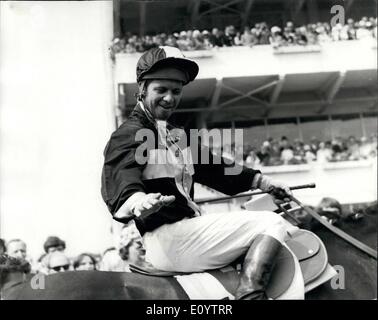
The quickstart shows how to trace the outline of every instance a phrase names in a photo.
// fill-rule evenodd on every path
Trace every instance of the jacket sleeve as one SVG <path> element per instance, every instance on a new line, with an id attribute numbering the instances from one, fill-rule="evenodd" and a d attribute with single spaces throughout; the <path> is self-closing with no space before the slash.
<path id="1" fill-rule="evenodd" d="M 259 170 L 252 169 L 233 163 L 231 164 L 223 158 L 212 154 L 208 147 L 200 145 L 197 164 L 194 164 L 194 181 L 207 186 L 228 195 L 233 195 L 250 190 L 252 189 L 252 185 L 255 175 L 261 173 Z M 234 175 L 226 174 L 226 168 L 235 168 L 239 174 Z M 201 154 L 207 154 L 206 159 L 209 158 L 208 164 L 201 164 Z"/>
<path id="2" fill-rule="evenodd" d="M 111 214 L 114 215 L 129 197 L 136 192 L 140 191 L 145 192 L 145 187 L 142 181 L 142 174 L 145 164 L 141 164 L 136 161 L 136 149 L 143 143 L 139 141 L 135 141 L 135 135 L 137 128 L 133 127 L 121 126 L 118 130 L 113 133 L 104 151 L 104 164 L 102 172 L 102 181 L 101 194 Z"/>

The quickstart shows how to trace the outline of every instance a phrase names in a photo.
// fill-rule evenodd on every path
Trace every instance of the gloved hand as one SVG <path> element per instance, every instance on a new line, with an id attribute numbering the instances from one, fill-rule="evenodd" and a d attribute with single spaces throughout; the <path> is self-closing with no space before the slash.
<path id="1" fill-rule="evenodd" d="M 288 196 L 292 195 L 292 191 L 290 190 L 289 186 L 282 182 L 277 180 L 275 180 L 265 175 L 260 174 L 256 179 L 255 183 L 255 187 L 261 190 L 269 193 L 275 198 L 274 201 L 277 204 L 281 204 L 284 202 L 288 202 L 291 200 Z"/>
<path id="2" fill-rule="evenodd" d="M 151 214 L 160 210 L 162 206 L 168 205 L 175 201 L 175 196 L 165 196 L 160 194 L 162 193 L 149 193 L 139 197 L 134 203 L 133 206 L 132 211 L 136 216 L 140 216 L 142 214 L 147 214 L 147 215 Z"/>

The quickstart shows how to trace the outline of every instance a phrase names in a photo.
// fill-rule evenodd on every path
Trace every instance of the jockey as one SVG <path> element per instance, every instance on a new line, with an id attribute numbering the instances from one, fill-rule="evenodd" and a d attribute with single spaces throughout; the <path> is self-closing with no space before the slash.
<path id="1" fill-rule="evenodd" d="M 128 118 L 112 135 L 104 151 L 105 158 L 102 175 L 102 196 L 115 220 L 125 223 L 134 220 L 137 228 L 143 237 L 147 261 L 159 270 L 185 272 L 200 272 L 227 266 L 245 253 L 245 258 L 235 299 L 266 299 L 265 289 L 269 281 L 276 257 L 287 235 L 289 224 L 277 214 L 267 211 L 241 211 L 222 213 L 203 213 L 193 200 L 193 183 L 197 182 L 226 194 L 232 195 L 254 189 L 260 189 L 264 191 L 280 190 L 284 194 L 291 194 L 290 189 L 284 184 L 268 177 L 257 170 L 241 166 L 237 175 L 227 174 L 227 169 L 236 165 L 222 159 L 217 163 L 214 155 L 203 145 L 183 146 L 178 135 L 179 130 L 166 121 L 178 106 L 183 92 L 183 87 L 196 78 L 199 68 L 196 63 L 184 57 L 180 50 L 173 47 L 163 46 L 150 49 L 142 55 L 137 64 L 137 81 L 139 89 L 136 106 Z M 207 155 L 208 162 L 193 161 L 193 152 Z"/>

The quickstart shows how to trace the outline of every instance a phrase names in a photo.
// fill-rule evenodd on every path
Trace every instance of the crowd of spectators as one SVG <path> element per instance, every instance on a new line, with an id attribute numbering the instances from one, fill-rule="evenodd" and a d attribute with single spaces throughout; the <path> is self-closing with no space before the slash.
<path id="1" fill-rule="evenodd" d="M 110 49 L 113 59 L 116 53 L 128 53 L 143 52 L 151 48 L 164 45 L 176 47 L 183 51 L 204 50 L 220 47 L 243 46 L 252 47 L 256 45 L 270 44 L 275 48 L 283 46 L 298 45 L 309 45 L 333 41 L 362 39 L 368 37 L 377 38 L 377 18 L 371 17 L 363 17 L 359 22 L 349 18 L 343 26 L 340 22 L 332 27 L 328 22 L 321 22 L 299 26 L 295 26 L 293 22 L 289 21 L 282 27 L 276 26 L 269 27 L 266 22 L 257 23 L 252 27 L 246 27 L 242 30 L 239 30 L 232 25 L 226 26 L 224 30 L 214 27 L 211 31 L 207 30 L 190 30 L 178 32 L 139 36 L 135 34 L 128 33 L 122 38 L 115 38 L 112 42 Z"/>
<path id="2" fill-rule="evenodd" d="M 243 163 L 249 167 L 289 165 L 302 164 L 310 163 L 316 161 L 320 163 L 329 162 L 361 160 L 377 156 L 377 135 L 373 134 L 369 138 L 363 137 L 359 139 L 353 136 L 349 136 L 348 138 L 338 137 L 328 141 L 321 141 L 314 137 L 307 143 L 297 139 L 291 141 L 283 135 L 280 140 L 271 138 L 263 142 L 258 148 L 250 145 L 238 146 L 226 146 L 222 149 L 218 146 L 213 146 L 213 152 L 217 154 L 221 154 L 225 157 Z"/>
<path id="3" fill-rule="evenodd" d="M 69 271 L 97 270 L 104 271 L 130 272 L 129 264 L 140 264 L 144 262 L 144 253 L 142 238 L 132 222 L 123 226 L 117 247 L 110 247 L 102 254 L 94 254 L 86 252 L 80 254 L 74 257 L 70 257 L 65 253 L 66 249 L 66 242 L 55 236 L 51 236 L 47 238 L 43 246 L 44 251 L 39 258 L 35 261 L 28 255 L 26 243 L 20 239 L 13 239 L 6 241 L 0 238 L 0 255 L 5 254 L 10 257 L 24 262 L 28 262 L 30 266 L 27 272 L 45 274 L 45 275 Z"/>

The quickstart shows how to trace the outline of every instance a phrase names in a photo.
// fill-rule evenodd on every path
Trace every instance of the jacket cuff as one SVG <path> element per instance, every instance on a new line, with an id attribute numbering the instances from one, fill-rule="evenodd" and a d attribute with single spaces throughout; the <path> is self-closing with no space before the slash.
<path id="1" fill-rule="evenodd" d="M 257 174 L 254 178 L 252 184 L 252 189 L 259 189 L 263 191 L 268 191 L 270 187 L 272 184 L 272 179 L 269 177 L 265 175 L 261 174 Z"/>
<path id="2" fill-rule="evenodd" d="M 140 200 L 142 198 L 146 195 L 144 192 L 135 192 L 134 194 L 130 196 L 120 208 L 114 215 L 114 217 L 119 219 L 120 218 L 130 217 L 134 215 L 134 210 L 137 204 Z"/>
<path id="3" fill-rule="evenodd" d="M 261 183 L 262 175 L 261 173 L 258 173 L 253 177 L 252 184 L 251 188 L 254 189 L 259 189 Z"/>

